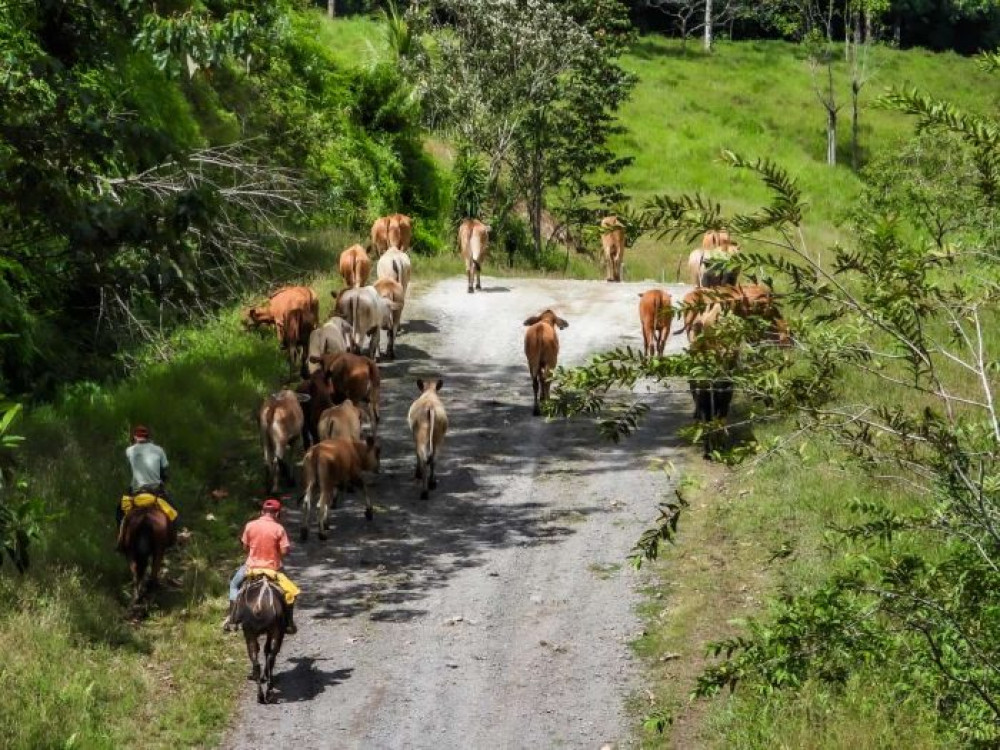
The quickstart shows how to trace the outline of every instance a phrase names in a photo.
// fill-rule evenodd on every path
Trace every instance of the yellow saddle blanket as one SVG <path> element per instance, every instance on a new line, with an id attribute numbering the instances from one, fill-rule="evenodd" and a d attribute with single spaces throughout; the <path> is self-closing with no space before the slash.
<path id="1" fill-rule="evenodd" d="M 290 605 L 294 604 L 296 597 L 301 593 L 299 588 L 282 572 L 269 569 L 252 568 L 247 570 L 246 574 L 248 579 L 261 576 L 266 577 L 275 582 L 282 590 L 285 596 L 286 603 Z"/>
<path id="2" fill-rule="evenodd" d="M 163 498 L 149 493 L 141 493 L 136 495 L 124 495 L 121 500 L 121 509 L 125 515 L 135 508 L 150 506 L 156 504 L 172 523 L 176 519 L 179 513 Z"/>

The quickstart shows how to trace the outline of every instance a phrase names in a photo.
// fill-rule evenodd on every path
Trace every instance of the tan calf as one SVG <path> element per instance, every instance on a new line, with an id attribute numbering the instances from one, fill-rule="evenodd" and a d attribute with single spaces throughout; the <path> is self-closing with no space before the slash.
<path id="1" fill-rule="evenodd" d="M 551 374 L 557 365 L 559 348 L 557 329 L 566 329 L 569 323 L 559 317 L 551 310 L 546 310 L 539 315 L 528 318 L 524 323 L 526 328 L 524 348 L 532 381 L 534 400 L 533 415 L 541 415 L 540 402 L 548 400 Z"/>
<path id="2" fill-rule="evenodd" d="M 361 422 L 362 412 L 349 398 L 340 404 L 326 408 L 319 417 L 318 430 L 320 440 L 329 440 L 337 438 L 345 438 L 355 441 L 360 441 L 362 433 Z"/>
<path id="3" fill-rule="evenodd" d="M 466 219 L 460 224 L 458 232 L 459 245 L 461 256 L 465 262 L 468 284 L 468 293 L 474 293 L 473 283 L 475 280 L 475 289 L 481 290 L 481 266 L 487 255 L 489 235 L 491 227 L 476 219 Z"/>
<path id="4" fill-rule="evenodd" d="M 364 247 L 357 243 L 341 253 L 339 261 L 339 271 L 348 288 L 357 288 L 365 285 L 371 272 L 371 261 Z"/>
<path id="5" fill-rule="evenodd" d="M 606 268 L 606 280 L 610 282 L 622 282 L 622 270 L 625 248 L 625 230 L 617 216 L 607 216 L 601 220 L 600 225 L 602 229 L 601 238 L 604 260 Z"/>
<path id="6" fill-rule="evenodd" d="M 412 404 L 408 413 L 408 421 L 414 440 L 417 462 L 415 476 L 422 480 L 421 499 L 428 499 L 430 489 L 435 489 L 437 485 L 436 474 L 436 459 L 448 427 L 447 414 L 438 394 L 443 386 L 443 380 L 427 383 L 418 379 L 416 383 L 421 394 Z"/>
<path id="7" fill-rule="evenodd" d="M 390 359 L 395 359 L 394 345 L 396 337 L 399 332 L 403 308 L 405 303 L 405 290 L 403 285 L 391 279 L 380 279 L 373 285 L 381 297 L 390 303 L 391 311 L 391 326 L 386 328 L 388 341 L 386 355 Z"/>
<path id="8" fill-rule="evenodd" d="M 266 470 L 266 482 L 269 492 L 279 492 L 280 480 L 290 484 L 294 484 L 288 460 L 291 447 L 299 438 L 303 431 L 304 417 L 299 398 L 294 391 L 283 390 L 267 397 L 258 411 L 258 422 Z"/>
<path id="9" fill-rule="evenodd" d="M 308 528 L 313 506 L 318 502 L 318 537 L 325 541 L 329 523 L 328 515 L 331 504 L 335 507 L 342 492 L 349 485 L 360 485 L 365 499 L 365 517 L 371 521 L 375 515 L 362 471 L 378 472 L 380 459 L 380 446 L 376 438 L 368 437 L 363 442 L 342 438 L 322 441 L 309 449 L 305 456 L 304 465 L 306 486 L 303 498 L 300 533 L 302 541 L 308 539 Z"/>
<path id="10" fill-rule="evenodd" d="M 655 355 L 662 356 L 666 342 L 670 333 L 670 325 L 673 317 L 672 298 L 665 290 L 651 290 L 640 294 L 639 314 L 644 344 L 644 354 L 648 357 Z"/>

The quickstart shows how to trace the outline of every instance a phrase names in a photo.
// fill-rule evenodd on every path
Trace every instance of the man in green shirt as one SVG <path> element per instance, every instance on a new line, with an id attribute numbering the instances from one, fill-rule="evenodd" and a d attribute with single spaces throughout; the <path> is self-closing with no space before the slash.
<path id="1" fill-rule="evenodd" d="M 132 496 L 145 493 L 164 498 L 176 511 L 176 504 L 166 491 L 165 485 L 169 463 L 164 450 L 150 439 L 150 431 L 146 426 L 138 425 L 132 430 L 132 444 L 126 449 L 126 456 L 130 466 L 132 476 L 129 491 Z M 121 544 L 120 532 L 124 514 L 120 501 L 116 509 L 116 517 L 119 529 L 119 548 Z M 177 522 L 175 518 L 170 524 L 171 544 L 176 540 Z"/>

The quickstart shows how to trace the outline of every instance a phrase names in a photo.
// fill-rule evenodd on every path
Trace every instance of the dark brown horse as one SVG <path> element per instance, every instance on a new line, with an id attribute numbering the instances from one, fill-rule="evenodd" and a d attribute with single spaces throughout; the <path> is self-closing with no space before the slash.
<path id="1" fill-rule="evenodd" d="M 272 702 L 273 675 L 275 662 L 282 645 L 286 629 L 286 606 L 283 592 L 279 586 L 265 576 L 248 579 L 241 588 L 236 602 L 235 613 L 236 619 L 242 626 L 248 654 L 252 667 L 249 678 L 257 684 L 258 702 L 262 704 Z M 259 637 L 266 635 L 263 672 L 259 659 L 260 648 Z"/>
<path id="2" fill-rule="evenodd" d="M 133 605 L 137 604 L 148 589 L 157 587 L 159 575 L 165 551 L 170 545 L 170 524 L 166 515 L 156 504 L 133 509 L 124 520 L 122 547 L 133 576 Z"/>

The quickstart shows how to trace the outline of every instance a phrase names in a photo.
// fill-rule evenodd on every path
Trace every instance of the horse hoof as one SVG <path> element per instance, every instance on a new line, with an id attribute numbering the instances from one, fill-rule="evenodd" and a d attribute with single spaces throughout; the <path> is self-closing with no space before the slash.
<path id="1" fill-rule="evenodd" d="M 438 483 L 436 479 L 430 479 L 429 482 L 429 489 L 433 490 L 437 488 Z"/>
<path id="2" fill-rule="evenodd" d="M 323 541 L 327 541 L 328 536 L 324 531 L 320 531 L 317 535 L 319 540 Z"/>
<path id="3" fill-rule="evenodd" d="M 365 511 L 365 518 L 369 521 L 373 520 L 374 516 L 374 512 L 372 508 L 366 508 Z"/>

